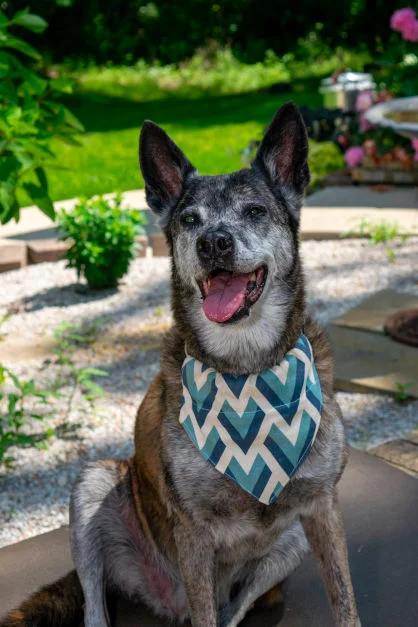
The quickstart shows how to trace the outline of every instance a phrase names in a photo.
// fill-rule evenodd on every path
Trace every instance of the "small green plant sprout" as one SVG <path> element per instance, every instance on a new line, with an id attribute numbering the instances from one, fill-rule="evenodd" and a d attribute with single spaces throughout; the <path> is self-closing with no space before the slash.
<path id="1" fill-rule="evenodd" d="M 403 383 L 405 384 L 398 382 L 396 384 L 397 391 L 394 396 L 395 400 L 400 403 L 405 402 L 410 398 L 409 394 L 408 394 L 407 390 L 414 385 L 414 381 L 409 381 L 411 382 Z"/>
<path id="2" fill-rule="evenodd" d="M 2 316 L 0 316 L 0 342 L 4 340 L 5 339 L 5 335 L 1 330 L 2 325 L 8 320 L 9 316 L 9 314 L 5 314 Z"/>
<path id="3" fill-rule="evenodd" d="M 342 233 L 341 237 L 359 236 L 368 238 L 372 245 L 382 244 L 384 245 L 397 239 L 401 242 L 405 242 L 409 236 L 408 234 L 402 233 L 400 223 L 394 222 L 382 221 L 375 223 L 361 216 L 357 226 Z M 393 263 L 395 261 L 396 255 L 394 248 L 387 248 L 386 251 L 389 263 Z"/>
<path id="4" fill-rule="evenodd" d="M 71 245 L 66 255 L 68 263 L 67 267 L 76 269 L 78 278 L 84 276 L 90 289 L 116 288 L 119 280 L 128 270 L 130 262 L 134 259 L 137 247 L 136 238 L 145 232 L 143 226 L 146 222 L 144 213 L 138 210 L 122 209 L 122 194 L 116 194 L 115 199 L 109 201 L 100 196 L 89 200 L 83 199 L 71 211 L 63 211 L 59 216 L 59 227 L 62 235 L 61 239 L 71 241 Z"/>
<path id="5" fill-rule="evenodd" d="M 34 408 L 34 401 L 43 405 L 47 405 L 50 398 L 59 396 L 55 391 L 39 388 L 32 379 L 28 381 L 21 380 L 9 369 L 0 364 L 0 464 L 8 468 L 13 467 L 14 457 L 5 454 L 11 446 L 26 447 L 35 446 L 39 448 L 46 448 L 46 443 L 54 433 L 53 428 L 47 428 L 40 433 L 29 433 L 23 429 L 34 420 L 42 422 L 48 419 L 46 415 L 38 413 Z M 29 402 L 30 408 L 26 408 Z"/>
<path id="6" fill-rule="evenodd" d="M 74 323 L 63 322 L 55 329 L 54 334 L 55 345 L 53 351 L 57 358 L 57 363 L 60 367 L 60 371 L 57 379 L 55 383 L 55 389 L 59 389 L 65 385 L 70 385 L 70 391 L 67 406 L 67 416 L 71 411 L 74 397 L 78 389 L 85 401 L 93 405 L 98 398 L 104 396 L 104 391 L 102 387 L 92 380 L 93 377 L 103 377 L 109 374 L 102 370 L 90 367 L 78 367 L 73 356 L 76 349 L 93 343 L 97 336 L 98 331 L 107 320 L 106 318 L 102 317 L 89 324 L 84 324 L 78 325 Z"/>
<path id="7" fill-rule="evenodd" d="M 373 222 L 363 217 L 361 217 L 357 226 L 342 233 L 341 237 L 357 235 L 368 238 L 371 244 L 386 243 L 395 239 L 399 238 L 402 242 L 406 240 L 408 236 L 402 233 L 399 223 L 395 222 L 390 222 L 383 220 L 379 222 Z"/>
<path id="8" fill-rule="evenodd" d="M 46 78 L 39 70 L 43 58 L 32 46 L 23 39 L 15 35 L 15 31 L 23 28 L 39 35 L 47 28 L 47 21 L 25 9 L 16 13 L 9 19 L 4 12 L 0 10 L 0 223 L 5 223 L 14 218 L 19 219 L 19 204 L 22 193 L 26 194 L 48 217 L 54 219 L 55 213 L 48 189 L 46 169 L 54 167 L 51 163 L 54 157 L 51 147 L 52 139 L 58 139 L 72 145 L 79 145 L 74 137 L 85 129 L 72 113 L 60 103 L 57 97 L 72 90 L 72 81 L 60 77 L 53 79 Z"/>

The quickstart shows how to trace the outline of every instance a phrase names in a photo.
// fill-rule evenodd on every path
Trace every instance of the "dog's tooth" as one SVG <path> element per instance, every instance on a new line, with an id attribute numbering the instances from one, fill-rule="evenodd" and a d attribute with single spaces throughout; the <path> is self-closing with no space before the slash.
<path id="1" fill-rule="evenodd" d="M 256 281 L 256 275 L 255 271 L 254 271 L 251 276 L 250 279 L 250 281 Z"/>
<path id="2" fill-rule="evenodd" d="M 209 277 L 207 280 L 207 285 L 208 289 L 210 289 L 211 281 L 211 280 Z"/>

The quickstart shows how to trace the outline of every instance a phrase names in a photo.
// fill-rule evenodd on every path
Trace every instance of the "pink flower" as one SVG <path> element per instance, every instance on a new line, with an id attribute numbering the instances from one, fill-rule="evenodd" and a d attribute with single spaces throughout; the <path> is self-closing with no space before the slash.
<path id="1" fill-rule="evenodd" d="M 373 127 L 367 120 L 363 112 L 360 117 L 360 128 L 362 132 L 366 132 L 372 129 Z"/>
<path id="2" fill-rule="evenodd" d="M 363 90 L 357 95 L 356 106 L 357 111 L 361 111 L 361 112 L 366 110 L 372 106 L 374 101 L 373 96 L 373 90 Z"/>
<path id="3" fill-rule="evenodd" d="M 394 95 L 387 89 L 381 89 L 379 93 L 377 95 L 376 102 L 379 103 L 386 102 L 391 100 L 394 99 Z"/>
<path id="4" fill-rule="evenodd" d="M 345 161 L 348 167 L 352 168 L 356 167 L 360 165 L 365 155 L 363 148 L 359 146 L 350 147 L 346 152 L 344 156 Z"/>
<path id="5" fill-rule="evenodd" d="M 346 145 L 347 141 L 346 135 L 342 134 L 337 137 L 337 141 L 340 145 L 344 147 Z"/>
<path id="6" fill-rule="evenodd" d="M 394 12 L 391 17 L 390 24 L 391 28 L 396 31 L 403 32 L 404 28 L 412 22 L 416 21 L 416 16 L 415 11 L 411 8 L 405 8 Z"/>
<path id="7" fill-rule="evenodd" d="M 418 161 L 418 138 L 414 138 L 416 139 L 412 139 L 411 141 L 414 151 L 415 149 L 414 161 Z"/>
<path id="8" fill-rule="evenodd" d="M 404 27 L 402 31 L 402 35 L 404 40 L 414 42 L 418 42 L 418 20 L 413 20 L 415 21 L 408 22 Z"/>

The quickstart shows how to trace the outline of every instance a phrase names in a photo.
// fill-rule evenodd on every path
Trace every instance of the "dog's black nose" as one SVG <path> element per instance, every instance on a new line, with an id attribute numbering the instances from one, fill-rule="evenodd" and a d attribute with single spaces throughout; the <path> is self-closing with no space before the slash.
<path id="1" fill-rule="evenodd" d="M 202 236 L 198 238 L 196 246 L 197 246 L 197 252 L 200 259 L 205 261 L 211 259 L 223 258 L 229 255 L 233 252 L 233 238 L 228 232 L 221 230 L 209 230 Z"/>

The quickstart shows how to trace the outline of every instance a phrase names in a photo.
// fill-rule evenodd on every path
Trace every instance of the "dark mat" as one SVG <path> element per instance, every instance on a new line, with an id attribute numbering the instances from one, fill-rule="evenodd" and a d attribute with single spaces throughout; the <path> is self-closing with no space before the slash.
<path id="1" fill-rule="evenodd" d="M 363 627 L 412 627 L 417 624 L 418 602 L 418 481 L 367 454 L 352 451 L 349 463 L 340 485 L 341 501 L 349 545 L 350 561 L 356 595 Z M 15 606 L 39 586 L 54 580 L 72 568 L 67 529 L 63 528 L 5 548 L 0 551 L 0 612 L 3 613 Z M 322 585 L 313 559 L 308 557 L 285 585 L 285 606 L 269 612 L 252 611 L 243 623 L 243 627 L 274 627 L 332 627 L 333 623 Z M 165 624 L 149 615 L 145 609 L 134 608 L 123 602 L 117 602 L 117 627 L 161 627 Z"/>

